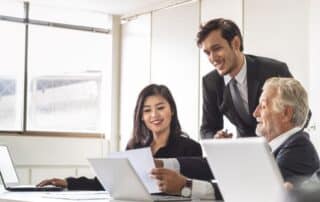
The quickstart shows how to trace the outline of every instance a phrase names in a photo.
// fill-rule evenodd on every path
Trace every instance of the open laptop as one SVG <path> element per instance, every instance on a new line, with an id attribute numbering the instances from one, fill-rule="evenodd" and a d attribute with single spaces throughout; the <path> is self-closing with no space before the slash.
<path id="1" fill-rule="evenodd" d="M 191 199 L 178 196 L 167 195 L 159 193 L 152 193 L 150 194 L 140 178 L 139 177 L 128 159 L 124 158 L 100 158 L 96 159 L 88 159 L 99 180 L 102 184 L 106 191 L 108 191 L 113 199 L 120 200 L 146 201 L 190 201 Z"/>
<path id="2" fill-rule="evenodd" d="M 9 191 L 59 191 L 63 190 L 63 188 L 52 186 L 41 187 L 37 187 L 33 185 L 19 185 L 19 181 L 10 154 L 8 149 L 7 146 L 1 145 L 0 146 L 0 177 L 2 181 L 2 183 L 5 189 Z"/>
<path id="3" fill-rule="evenodd" d="M 224 200 L 228 202 L 276 202 L 283 201 L 283 197 L 285 197 L 285 189 L 283 185 L 283 179 L 273 155 L 266 140 L 262 137 L 252 138 L 225 139 L 207 140 L 200 141 L 205 150 L 210 167 L 216 179 Z"/>

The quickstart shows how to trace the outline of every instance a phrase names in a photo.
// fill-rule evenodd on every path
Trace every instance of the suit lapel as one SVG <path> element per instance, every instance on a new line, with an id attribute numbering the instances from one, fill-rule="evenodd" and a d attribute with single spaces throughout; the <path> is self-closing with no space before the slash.
<path id="1" fill-rule="evenodd" d="M 259 98 L 258 92 L 261 85 L 258 76 L 259 78 L 258 69 L 258 62 L 256 61 L 252 58 L 246 55 L 247 69 L 247 78 L 248 96 L 249 112 L 252 114 L 254 111 L 257 103 L 256 103 Z"/>

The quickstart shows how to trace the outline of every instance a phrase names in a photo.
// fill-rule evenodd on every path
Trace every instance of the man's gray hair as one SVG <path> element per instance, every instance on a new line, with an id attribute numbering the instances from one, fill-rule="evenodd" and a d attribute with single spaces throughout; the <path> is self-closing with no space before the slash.
<path id="1" fill-rule="evenodd" d="M 303 87 L 300 82 L 293 78 L 288 78 L 274 77 L 268 79 L 263 86 L 263 90 L 271 87 L 277 91 L 277 95 L 274 101 L 273 106 L 275 110 L 279 112 L 284 110 L 284 107 L 289 106 L 293 108 L 293 114 L 291 122 L 294 126 L 303 127 L 307 119 L 308 111 L 309 113 L 308 96 L 306 91 Z"/>

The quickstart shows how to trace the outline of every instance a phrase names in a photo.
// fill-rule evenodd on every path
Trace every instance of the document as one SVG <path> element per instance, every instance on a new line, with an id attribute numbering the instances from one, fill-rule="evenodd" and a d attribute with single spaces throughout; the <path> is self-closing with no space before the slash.
<path id="1" fill-rule="evenodd" d="M 158 188 L 156 180 L 150 177 L 150 173 L 153 168 L 155 168 L 154 160 L 151 151 L 150 147 L 146 148 L 138 149 L 136 149 L 120 152 L 111 153 L 108 157 L 109 158 L 126 158 L 129 160 L 139 177 L 142 181 L 146 187 L 149 193 L 156 193 L 160 192 L 159 188 Z"/>

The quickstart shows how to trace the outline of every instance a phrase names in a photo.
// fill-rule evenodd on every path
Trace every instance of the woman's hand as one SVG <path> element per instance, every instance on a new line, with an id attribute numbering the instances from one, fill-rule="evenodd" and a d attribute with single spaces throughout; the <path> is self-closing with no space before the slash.
<path id="1" fill-rule="evenodd" d="M 68 185 L 66 180 L 57 178 L 53 178 L 51 179 L 47 179 L 42 181 L 38 184 L 35 186 L 40 187 L 42 187 L 48 185 L 53 185 L 58 187 L 67 188 Z"/>

